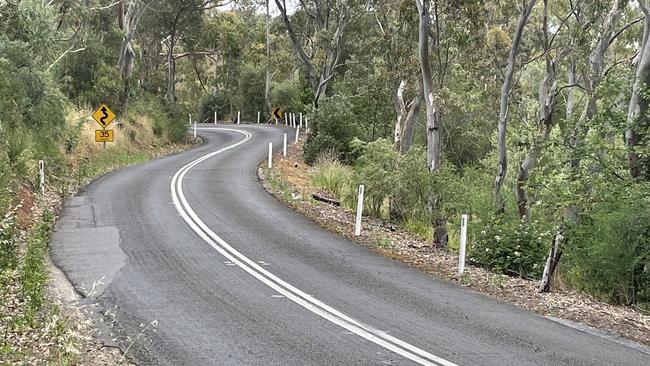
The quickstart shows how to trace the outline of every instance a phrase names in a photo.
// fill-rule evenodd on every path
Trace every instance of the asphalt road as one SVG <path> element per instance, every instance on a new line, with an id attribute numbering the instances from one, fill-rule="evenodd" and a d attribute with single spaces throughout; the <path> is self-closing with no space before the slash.
<path id="1" fill-rule="evenodd" d="M 267 154 L 269 141 L 281 148 L 282 129 L 248 124 L 240 127 L 207 125 L 199 133 L 207 143 L 189 151 L 110 173 L 94 181 L 67 203 L 57 224 L 51 251 L 53 261 L 89 301 L 98 303 L 106 322 L 130 357 L 144 365 L 472 365 L 650 365 L 649 351 L 578 330 L 440 280 L 337 237 L 283 206 L 260 187 L 256 173 L 257 165 Z"/>

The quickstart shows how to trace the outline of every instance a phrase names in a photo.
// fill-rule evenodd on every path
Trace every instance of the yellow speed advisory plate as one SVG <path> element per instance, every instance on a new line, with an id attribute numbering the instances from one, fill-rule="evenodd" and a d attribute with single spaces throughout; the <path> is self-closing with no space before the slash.
<path id="1" fill-rule="evenodd" d="M 112 130 L 95 130 L 95 141 L 98 142 L 114 142 L 114 131 Z"/>

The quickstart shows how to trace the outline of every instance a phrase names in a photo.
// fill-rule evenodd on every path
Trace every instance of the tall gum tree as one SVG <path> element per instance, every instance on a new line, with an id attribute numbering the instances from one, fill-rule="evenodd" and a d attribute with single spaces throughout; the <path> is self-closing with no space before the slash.
<path id="1" fill-rule="evenodd" d="M 499 117 L 497 130 L 498 134 L 497 139 L 498 160 L 497 171 L 494 184 L 494 196 L 495 206 L 497 213 L 503 213 L 505 210 L 505 202 L 502 196 L 501 190 L 507 173 L 507 147 L 506 142 L 509 98 L 516 66 L 516 61 L 525 27 L 529 17 L 537 0 L 529 0 L 523 7 L 521 11 L 509 54 L 503 83 L 501 87 Z"/>
<path id="2" fill-rule="evenodd" d="M 327 0 L 300 0 L 300 11 L 304 12 L 308 20 L 303 32 L 297 32 L 293 19 L 288 13 L 286 0 L 275 0 L 276 5 L 280 12 L 289 37 L 293 46 L 305 68 L 308 80 L 313 93 L 313 106 L 317 108 L 322 97 L 326 94 L 328 85 L 338 70 L 345 65 L 344 55 L 345 41 L 345 35 L 349 28 L 365 11 L 363 3 L 357 1 Z"/>

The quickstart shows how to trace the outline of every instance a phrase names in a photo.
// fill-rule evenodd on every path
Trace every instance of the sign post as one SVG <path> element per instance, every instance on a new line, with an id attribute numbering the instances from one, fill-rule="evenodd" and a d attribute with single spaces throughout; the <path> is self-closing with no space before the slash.
<path id="1" fill-rule="evenodd" d="M 458 275 L 461 276 L 464 272 L 465 265 L 466 247 L 467 237 L 468 217 L 467 213 L 461 216 L 461 228 L 460 239 L 459 254 Z"/>
<path id="2" fill-rule="evenodd" d="M 39 160 L 38 164 L 39 166 L 40 186 L 41 191 L 41 195 L 44 196 L 45 192 L 45 177 L 44 162 L 43 160 Z"/>
<path id="3" fill-rule="evenodd" d="M 283 156 L 286 157 L 287 155 L 287 133 L 284 133 L 283 138 Z"/>
<path id="4" fill-rule="evenodd" d="M 364 187 L 364 185 L 360 185 L 358 191 L 358 197 L 356 214 L 355 231 L 355 236 L 360 236 L 361 234 L 361 223 L 363 207 Z"/>

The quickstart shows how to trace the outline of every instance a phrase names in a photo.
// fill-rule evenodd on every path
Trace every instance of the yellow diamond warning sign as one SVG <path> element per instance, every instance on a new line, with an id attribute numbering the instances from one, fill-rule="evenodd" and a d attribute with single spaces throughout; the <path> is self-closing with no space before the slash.
<path id="1" fill-rule="evenodd" d="M 93 119 L 103 128 L 106 128 L 115 119 L 116 115 L 110 110 L 106 104 L 101 104 L 99 108 L 92 114 Z"/>

